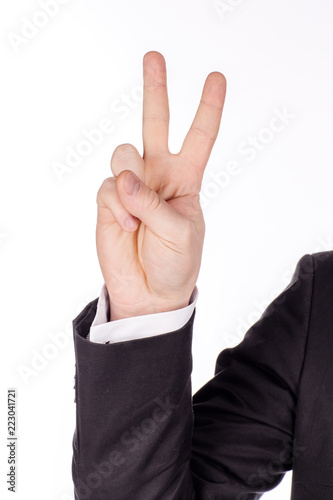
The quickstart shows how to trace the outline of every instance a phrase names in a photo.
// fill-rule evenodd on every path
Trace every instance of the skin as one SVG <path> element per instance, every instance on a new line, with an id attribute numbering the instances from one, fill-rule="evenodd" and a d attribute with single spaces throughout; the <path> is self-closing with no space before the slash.
<path id="1" fill-rule="evenodd" d="M 226 90 L 226 78 L 219 72 L 210 73 L 205 82 L 200 102 L 195 117 L 178 154 L 171 154 L 168 148 L 169 114 L 165 60 L 161 53 L 153 51 L 144 55 L 143 62 L 144 89 L 143 102 L 143 157 L 132 144 L 119 145 L 112 154 L 111 165 L 113 176 L 104 180 L 97 194 L 98 212 L 97 216 L 96 241 L 98 258 L 109 296 L 111 308 L 111 320 L 178 309 L 187 305 L 197 280 L 200 268 L 205 230 L 205 225 L 199 199 L 203 174 L 219 131 Z M 125 190 L 134 174 L 134 184 L 138 184 L 136 194 L 131 195 Z"/>

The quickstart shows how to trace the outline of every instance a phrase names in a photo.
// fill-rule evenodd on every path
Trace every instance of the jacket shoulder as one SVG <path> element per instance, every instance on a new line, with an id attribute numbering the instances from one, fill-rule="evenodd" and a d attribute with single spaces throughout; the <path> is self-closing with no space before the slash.
<path id="1" fill-rule="evenodd" d="M 316 281 L 321 280 L 329 280 L 333 282 L 333 250 L 331 251 L 326 251 L 304 254 L 298 261 L 290 282 L 286 288 L 286 290 L 294 286 L 296 282 L 300 283 L 309 279 L 313 281 L 316 276 Z"/>
<path id="2" fill-rule="evenodd" d="M 313 259 L 314 272 L 315 271 L 317 270 L 321 272 L 333 273 L 333 250 L 329 250 L 331 251 L 324 251 L 312 253 L 311 256 Z"/>

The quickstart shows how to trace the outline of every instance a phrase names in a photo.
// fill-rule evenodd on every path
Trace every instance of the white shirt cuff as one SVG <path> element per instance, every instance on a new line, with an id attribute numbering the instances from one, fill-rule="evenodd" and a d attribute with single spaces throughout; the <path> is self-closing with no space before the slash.
<path id="1" fill-rule="evenodd" d="M 195 308 L 198 296 L 198 290 L 196 285 L 190 297 L 189 305 L 183 308 L 172 311 L 136 316 L 112 321 L 108 321 L 110 304 L 107 289 L 104 283 L 98 300 L 96 314 L 90 328 L 90 331 L 87 337 L 90 341 L 98 343 L 111 343 L 149 337 L 170 332 L 175 331 L 183 327 L 189 320 Z"/>

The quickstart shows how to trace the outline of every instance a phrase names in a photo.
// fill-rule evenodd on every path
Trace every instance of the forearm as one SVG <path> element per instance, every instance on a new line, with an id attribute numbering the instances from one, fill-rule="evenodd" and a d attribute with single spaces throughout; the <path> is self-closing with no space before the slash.
<path id="1" fill-rule="evenodd" d="M 96 344 L 85 339 L 96 310 L 95 300 L 73 321 L 76 362 L 76 385 L 77 425 L 73 445 L 73 477 L 77 499 L 102 500 L 106 499 L 121 500 L 133 498 L 137 500 L 168 499 L 186 499 L 190 478 L 189 464 L 193 423 L 191 397 L 191 372 L 192 368 L 191 347 L 194 313 L 188 323 L 179 330 L 158 336 L 107 345 Z"/>

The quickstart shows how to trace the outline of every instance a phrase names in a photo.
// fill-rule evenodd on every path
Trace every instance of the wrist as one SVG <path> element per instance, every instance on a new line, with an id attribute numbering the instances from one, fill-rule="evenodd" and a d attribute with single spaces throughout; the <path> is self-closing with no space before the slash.
<path id="1" fill-rule="evenodd" d="M 118 320 L 137 316 L 153 314 L 172 311 L 180 309 L 185 307 L 189 305 L 190 296 L 185 298 L 165 301 L 166 300 L 158 300 L 145 304 L 139 304 L 123 305 L 115 304 L 111 301 L 109 295 L 110 305 L 110 321 L 114 321 Z"/>

